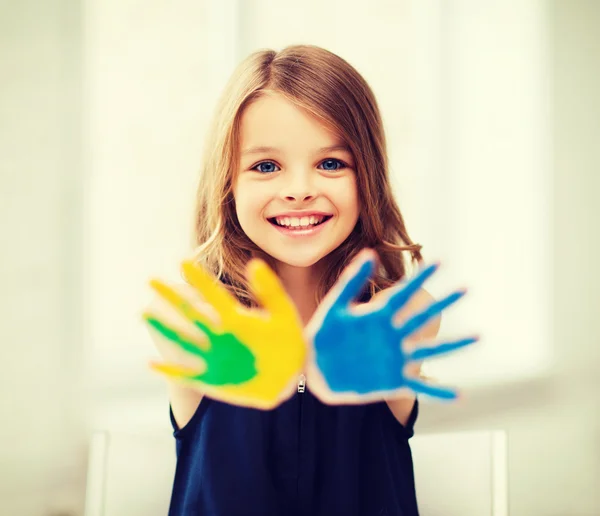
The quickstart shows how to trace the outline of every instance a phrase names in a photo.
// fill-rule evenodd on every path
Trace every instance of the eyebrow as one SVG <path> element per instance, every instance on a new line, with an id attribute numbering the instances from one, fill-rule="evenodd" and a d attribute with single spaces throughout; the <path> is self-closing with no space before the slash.
<path id="1" fill-rule="evenodd" d="M 258 146 L 256 147 L 248 148 L 243 151 L 242 154 L 244 156 L 252 154 L 269 153 L 273 153 L 282 152 L 278 148 L 267 146 Z M 347 145 L 343 144 L 338 144 L 330 146 L 319 148 L 316 153 L 322 153 L 336 151 L 345 151 L 351 153 L 350 149 Z"/>

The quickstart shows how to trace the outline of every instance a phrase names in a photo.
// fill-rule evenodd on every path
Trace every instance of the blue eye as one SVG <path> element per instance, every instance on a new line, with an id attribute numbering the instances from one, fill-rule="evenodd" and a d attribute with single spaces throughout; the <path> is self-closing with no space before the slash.
<path id="1" fill-rule="evenodd" d="M 266 168 L 268 168 L 268 170 L 257 170 L 259 172 L 266 174 L 276 172 L 271 167 L 276 167 L 276 166 L 273 162 L 269 161 L 265 161 L 258 164 L 253 167 L 252 170 L 256 170 L 259 166 L 260 167 L 264 165 L 269 165 L 271 166 Z"/>
<path id="2" fill-rule="evenodd" d="M 335 171 L 340 170 L 347 167 L 345 163 L 340 160 L 336 159 L 327 159 L 320 164 L 324 165 L 327 164 L 339 165 L 339 167 L 335 168 L 327 168 L 327 167 L 323 170 L 330 171 Z"/>
<path id="3" fill-rule="evenodd" d="M 331 158 L 323 161 L 319 164 L 324 166 L 323 170 L 332 172 L 340 170 L 348 166 L 340 160 Z M 251 170 L 255 170 L 263 174 L 268 174 L 276 172 L 277 165 L 276 165 L 271 161 L 264 161 L 254 166 Z"/>

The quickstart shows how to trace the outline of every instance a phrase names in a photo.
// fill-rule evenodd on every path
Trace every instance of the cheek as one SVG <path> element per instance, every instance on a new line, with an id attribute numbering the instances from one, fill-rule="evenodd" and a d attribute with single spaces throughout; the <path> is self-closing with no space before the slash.
<path id="1" fill-rule="evenodd" d="M 264 189 L 260 188 L 260 185 L 249 181 L 238 181 L 233 190 L 236 206 L 236 212 L 241 223 L 261 216 L 263 210 L 267 200 Z"/>
<path id="2" fill-rule="evenodd" d="M 355 177 L 349 177 L 344 181 L 340 181 L 336 186 L 334 196 L 336 204 L 340 210 L 349 215 L 357 215 L 359 211 L 359 201 Z"/>

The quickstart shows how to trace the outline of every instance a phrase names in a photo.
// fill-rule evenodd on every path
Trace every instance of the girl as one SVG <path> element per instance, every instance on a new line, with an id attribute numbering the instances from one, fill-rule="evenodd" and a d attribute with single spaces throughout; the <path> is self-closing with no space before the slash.
<path id="1" fill-rule="evenodd" d="M 391 191 L 381 117 L 371 89 L 355 69 L 337 55 L 312 45 L 290 46 L 279 52 L 265 50 L 253 53 L 237 67 L 220 100 L 209 135 L 198 194 L 196 220 L 197 262 L 217 276 L 245 306 L 257 305 L 243 271 L 251 257 L 263 258 L 276 273 L 306 326 L 324 297 L 356 254 L 367 247 L 375 250 L 381 262 L 360 302 L 373 303 L 384 290 L 405 277 L 410 262 L 421 263 L 420 245 L 413 244 Z M 221 403 L 181 384 L 169 382 L 171 413 L 178 458 L 169 516 L 221 516 L 418 515 L 409 439 L 418 414 L 418 399 L 410 394 L 365 404 L 324 405 L 311 391 L 311 384 L 301 374 L 295 394 L 273 410 L 262 410 Z M 431 304 L 432 297 L 422 288 L 397 317 L 403 319 Z M 157 347 L 165 359 L 194 365 L 167 341 L 157 338 Z M 411 339 L 413 343 L 436 336 L 440 322 L 439 316 Z M 405 374 L 417 377 L 420 371 L 418 363 Z M 408 265 L 402 251 L 411 253 Z"/>

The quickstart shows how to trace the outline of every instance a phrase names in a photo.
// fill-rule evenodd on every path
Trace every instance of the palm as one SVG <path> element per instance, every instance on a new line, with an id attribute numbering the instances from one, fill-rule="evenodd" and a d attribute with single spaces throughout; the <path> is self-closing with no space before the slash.
<path id="1" fill-rule="evenodd" d="M 313 346 L 317 390 L 324 381 L 323 397 L 328 400 L 357 401 L 366 400 L 404 388 L 437 397 L 448 399 L 454 398 L 457 394 L 452 390 L 429 385 L 404 375 L 405 366 L 429 357 L 446 353 L 475 342 L 477 338 L 469 338 L 451 342 L 446 342 L 405 352 L 405 341 L 448 306 L 454 303 L 465 294 L 461 290 L 454 293 L 398 325 L 394 324 L 395 315 L 412 297 L 437 268 L 435 264 L 422 269 L 412 280 L 405 284 L 398 283 L 387 291 L 377 304 L 360 307 L 351 306 L 352 300 L 358 296 L 372 272 L 374 265 L 374 259 L 364 259 L 364 255 L 350 266 L 323 302 L 309 325 L 308 334 Z"/>
<path id="2" fill-rule="evenodd" d="M 146 320 L 152 327 L 183 350 L 202 359 L 206 365 L 205 371 L 190 371 L 185 373 L 189 379 L 211 387 L 240 384 L 251 379 L 256 375 L 255 358 L 254 354 L 231 333 L 216 333 L 196 319 L 191 321 L 194 325 L 209 337 L 210 347 L 204 349 L 205 341 L 201 342 L 192 337 L 186 336 L 165 324 L 155 316 L 147 315 Z M 181 372 L 182 368 L 155 364 L 155 369 L 161 370 L 166 373 L 177 370 Z"/>

